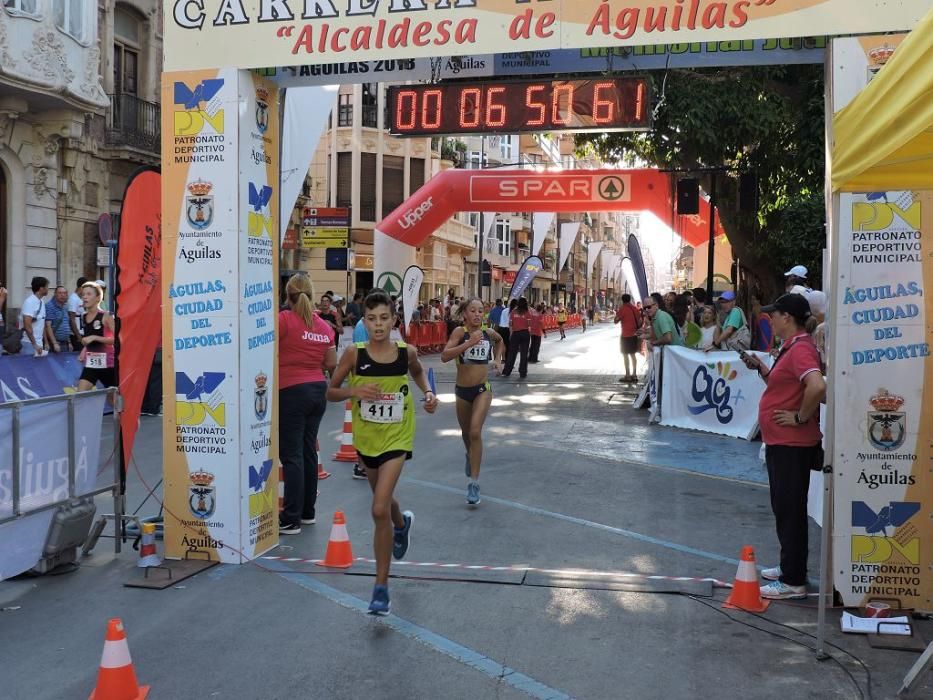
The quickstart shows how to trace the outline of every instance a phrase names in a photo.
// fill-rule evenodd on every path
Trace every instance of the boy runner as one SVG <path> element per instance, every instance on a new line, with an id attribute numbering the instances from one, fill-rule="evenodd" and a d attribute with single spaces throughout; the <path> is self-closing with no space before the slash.
<path id="1" fill-rule="evenodd" d="M 363 302 L 364 321 L 370 341 L 356 344 L 343 352 L 326 394 L 329 401 L 342 402 L 352 398 L 352 416 L 354 443 L 373 492 L 374 549 L 376 562 L 376 580 L 369 609 L 372 614 L 388 614 L 391 608 L 387 587 L 391 556 L 401 560 L 408 550 L 413 516 L 411 511 L 402 512 L 393 494 L 405 460 L 412 458 L 415 429 L 414 402 L 408 380 L 409 375 L 425 395 L 425 410 L 431 414 L 437 409 L 437 398 L 428 386 L 426 375 L 415 350 L 404 343 L 390 341 L 390 332 L 396 322 L 391 300 L 383 290 L 373 290 Z M 341 386 L 349 376 L 348 387 Z"/>

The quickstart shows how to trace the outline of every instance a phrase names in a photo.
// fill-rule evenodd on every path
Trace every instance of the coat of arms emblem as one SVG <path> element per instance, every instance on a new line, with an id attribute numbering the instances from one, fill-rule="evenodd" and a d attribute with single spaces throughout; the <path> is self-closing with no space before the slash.
<path id="1" fill-rule="evenodd" d="M 211 183 L 199 180 L 190 183 L 187 187 L 190 194 L 186 198 L 187 202 L 186 213 L 188 223 L 196 230 L 203 230 L 212 224 L 214 209 L 213 198 L 210 194 L 213 187 Z"/>
<path id="2" fill-rule="evenodd" d="M 883 451 L 892 451 L 897 449 L 904 443 L 906 436 L 906 428 L 905 423 L 906 413 L 899 410 L 906 401 L 903 397 L 897 396 L 882 388 L 869 400 L 873 410 L 868 412 L 868 426 L 867 435 L 870 443 L 876 448 Z"/>
<path id="3" fill-rule="evenodd" d="M 191 512 L 196 518 L 203 519 L 210 518 L 214 513 L 216 504 L 215 497 L 215 489 L 212 485 L 215 475 L 200 470 L 189 475 L 191 483 L 189 487 L 189 507 Z"/>

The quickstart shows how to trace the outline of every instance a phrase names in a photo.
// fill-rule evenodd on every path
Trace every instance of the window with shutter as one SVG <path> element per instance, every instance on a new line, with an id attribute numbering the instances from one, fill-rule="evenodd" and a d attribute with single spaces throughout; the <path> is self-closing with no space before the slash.
<path id="1" fill-rule="evenodd" d="M 421 158 L 410 158 L 410 194 L 413 194 L 424 185 L 425 179 L 425 159 Z"/>
<path id="2" fill-rule="evenodd" d="M 382 181 L 382 216 L 385 217 L 404 202 L 404 158 L 399 156 L 383 156 Z"/>
<path id="3" fill-rule="evenodd" d="M 352 165 L 352 152 L 337 152 L 337 182 L 336 207 L 348 207 L 352 206 L 352 192 L 353 188 Z"/>
<path id="4" fill-rule="evenodd" d="M 360 196 L 360 217 L 361 221 L 376 222 L 377 161 L 377 156 L 373 153 L 361 153 Z"/>

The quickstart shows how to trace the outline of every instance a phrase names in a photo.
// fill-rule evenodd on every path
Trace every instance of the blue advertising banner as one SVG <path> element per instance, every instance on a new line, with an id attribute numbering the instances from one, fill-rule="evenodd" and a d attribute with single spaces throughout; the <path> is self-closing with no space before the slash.
<path id="1" fill-rule="evenodd" d="M 543 268 L 543 261 L 537 256 L 528 256 L 521 265 L 518 271 L 508 299 L 517 299 L 522 295 L 536 276 Z"/>
<path id="2" fill-rule="evenodd" d="M 0 359 L 0 403 L 64 394 L 67 389 L 73 389 L 77 384 L 82 368 L 76 352 L 49 354 L 40 358 L 29 355 L 3 355 Z"/>
<path id="3" fill-rule="evenodd" d="M 678 43 L 664 45 L 627 47 L 568 49 L 545 51 L 532 51 L 496 54 L 493 73 L 497 76 L 538 75 L 557 73 L 597 73 L 684 68 L 801 64 L 823 64 L 827 39 L 823 37 L 808 38 Z"/>

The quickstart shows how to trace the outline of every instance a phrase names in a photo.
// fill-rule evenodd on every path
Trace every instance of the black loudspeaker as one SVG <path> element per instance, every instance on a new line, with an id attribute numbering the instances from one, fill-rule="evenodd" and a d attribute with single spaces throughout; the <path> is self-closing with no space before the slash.
<path id="1" fill-rule="evenodd" d="M 695 215 L 699 213 L 699 179 L 688 178 L 679 180 L 677 184 L 677 213 L 681 215 Z"/>
<path id="2" fill-rule="evenodd" d="M 739 183 L 739 210 L 743 212 L 750 212 L 755 213 L 758 209 L 758 189 L 757 176 L 753 173 L 745 173 L 740 176 Z"/>

